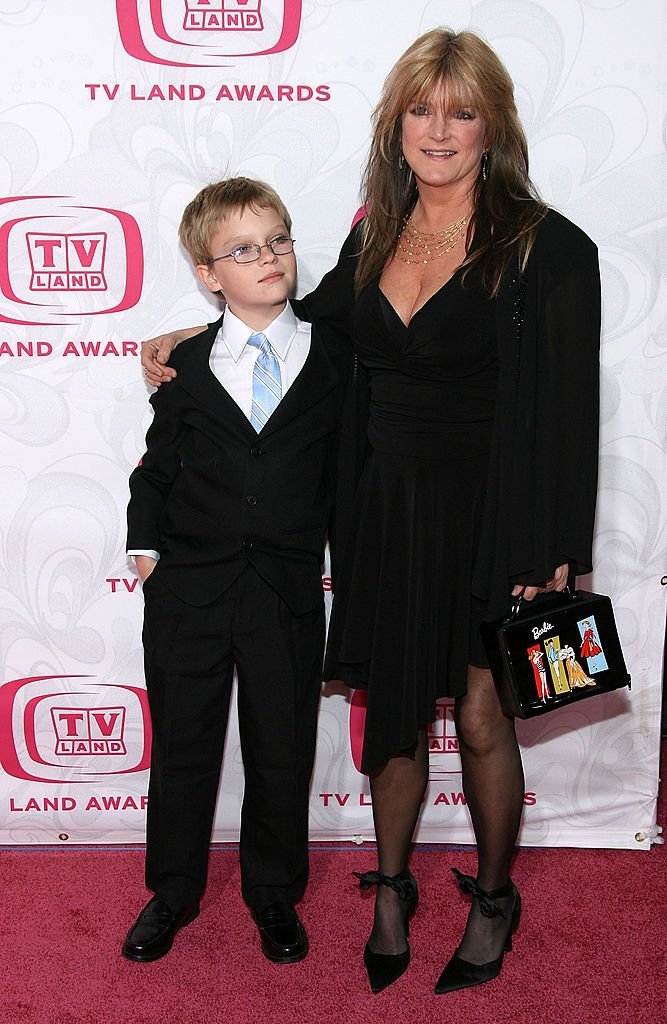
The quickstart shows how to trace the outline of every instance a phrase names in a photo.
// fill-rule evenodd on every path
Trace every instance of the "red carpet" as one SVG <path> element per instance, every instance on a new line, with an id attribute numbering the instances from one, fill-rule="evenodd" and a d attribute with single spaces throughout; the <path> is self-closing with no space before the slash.
<path id="1" fill-rule="evenodd" d="M 143 850 L 6 848 L 0 852 L 3 901 L 0 961 L 3 995 L 0 1007 L 1 1024 L 271 1024 L 371 1024 L 482 1022 L 490 1024 L 632 1024 L 665 1021 L 667 855 L 663 846 L 640 852 L 530 849 L 519 852 L 513 874 L 524 901 L 524 915 L 501 977 L 483 987 L 440 997 L 432 995 L 433 984 L 460 936 L 467 910 L 449 871 L 450 864 L 473 873 L 475 862 L 473 850 L 417 849 L 411 865 L 420 885 L 420 905 L 412 925 L 412 965 L 400 981 L 377 997 L 368 992 L 361 956 L 371 919 L 372 895 L 361 895 L 350 872 L 375 866 L 372 847 L 334 849 L 318 847 L 312 852 L 312 881 L 300 911 L 311 937 L 311 954 L 300 965 L 270 965 L 261 955 L 255 928 L 240 898 L 236 850 L 213 851 L 209 887 L 200 918 L 179 934 L 171 954 L 150 966 L 126 963 L 118 953 L 124 934 L 143 903 Z"/>

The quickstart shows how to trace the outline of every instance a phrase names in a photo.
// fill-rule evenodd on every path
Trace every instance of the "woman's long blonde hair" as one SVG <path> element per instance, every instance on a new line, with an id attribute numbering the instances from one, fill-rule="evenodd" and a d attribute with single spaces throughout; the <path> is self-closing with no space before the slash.
<path id="1" fill-rule="evenodd" d="M 363 223 L 362 244 L 355 279 L 357 293 L 381 271 L 394 248 L 406 217 L 412 210 L 418 197 L 414 174 L 402 158 L 402 115 L 410 104 L 426 102 L 438 88 L 443 87 L 449 114 L 465 107 L 473 107 L 486 122 L 487 180 L 482 179 L 481 168 L 474 190 L 474 213 L 468 228 L 468 244 L 475 233 L 475 246 L 465 259 L 463 267 L 481 266 L 484 286 L 495 296 L 517 242 L 521 267 L 525 266 L 538 226 L 547 211 L 529 178 L 527 142 L 515 105 L 513 83 L 505 67 L 488 44 L 471 31 L 455 32 L 443 28 L 429 31 L 416 40 L 399 59 L 385 81 L 382 94 L 373 116 L 373 136 L 361 186 L 367 213 Z"/>

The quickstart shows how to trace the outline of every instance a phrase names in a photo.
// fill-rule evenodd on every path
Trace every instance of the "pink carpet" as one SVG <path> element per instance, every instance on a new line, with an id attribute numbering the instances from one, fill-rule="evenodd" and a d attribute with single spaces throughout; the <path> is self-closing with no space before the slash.
<path id="1" fill-rule="evenodd" d="M 0 945 L 1 1024 L 271 1024 L 376 1024 L 483 1021 L 492 1024 L 632 1024 L 665 1021 L 667 858 L 664 846 L 647 852 L 523 849 L 515 860 L 514 877 L 524 899 L 524 915 L 501 977 L 483 987 L 440 997 L 432 995 L 433 984 L 460 936 L 468 906 L 454 885 L 450 864 L 472 873 L 476 862 L 471 849 L 416 849 L 411 865 L 420 885 L 420 905 L 412 925 L 412 964 L 400 982 L 376 997 L 369 992 L 360 956 L 370 927 L 373 895 L 360 893 L 350 872 L 375 866 L 373 848 L 313 848 L 311 885 L 300 909 L 311 939 L 311 953 L 301 964 L 281 966 L 270 964 L 261 956 L 256 930 L 240 898 L 236 850 L 219 849 L 212 852 L 209 886 L 200 918 L 179 934 L 169 956 L 151 965 L 129 964 L 118 955 L 123 936 L 143 902 L 143 850 L 6 848 L 0 852 L 3 924 Z"/>

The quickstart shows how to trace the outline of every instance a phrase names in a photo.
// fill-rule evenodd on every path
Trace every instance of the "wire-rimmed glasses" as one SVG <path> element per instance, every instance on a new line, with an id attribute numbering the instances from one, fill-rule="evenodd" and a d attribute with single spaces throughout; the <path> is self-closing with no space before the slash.
<path id="1" fill-rule="evenodd" d="M 268 247 L 273 254 L 279 256 L 286 255 L 293 251 L 295 240 L 284 234 L 272 239 L 264 245 L 249 243 L 238 246 L 229 253 L 212 259 L 207 262 L 209 266 L 219 260 L 231 258 L 238 264 L 247 264 L 259 260 L 262 250 Z"/>

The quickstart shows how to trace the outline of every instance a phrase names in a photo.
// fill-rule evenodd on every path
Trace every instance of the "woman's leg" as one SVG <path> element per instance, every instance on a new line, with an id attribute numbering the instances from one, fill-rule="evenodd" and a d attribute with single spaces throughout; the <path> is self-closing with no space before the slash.
<path id="1" fill-rule="evenodd" d="M 524 779 L 520 753 L 515 735 L 514 720 L 503 713 L 490 670 L 469 666 L 467 694 L 455 701 L 455 719 L 463 770 L 463 789 L 471 816 L 478 847 L 478 884 L 482 890 L 489 891 L 500 888 L 508 882 L 510 863 L 519 829 L 524 799 Z M 486 917 L 481 914 L 478 900 L 473 900 L 463 939 L 457 952 L 460 958 L 474 964 L 482 964 L 494 960 L 501 955 L 509 924 L 508 918 L 502 916 Z M 512 896 L 496 899 L 499 908 L 506 912 L 511 908 Z"/>
<path id="2" fill-rule="evenodd" d="M 378 850 L 378 870 L 387 876 L 395 876 L 406 869 L 413 835 L 428 778 L 428 746 L 426 729 L 419 729 L 416 746 L 412 751 L 392 757 L 381 770 L 370 778 L 373 814 Z M 373 929 L 369 941 L 369 947 L 376 953 L 395 955 L 406 950 L 405 921 L 405 904 L 394 890 L 384 885 L 379 885 L 376 890 L 375 916 Z"/>

